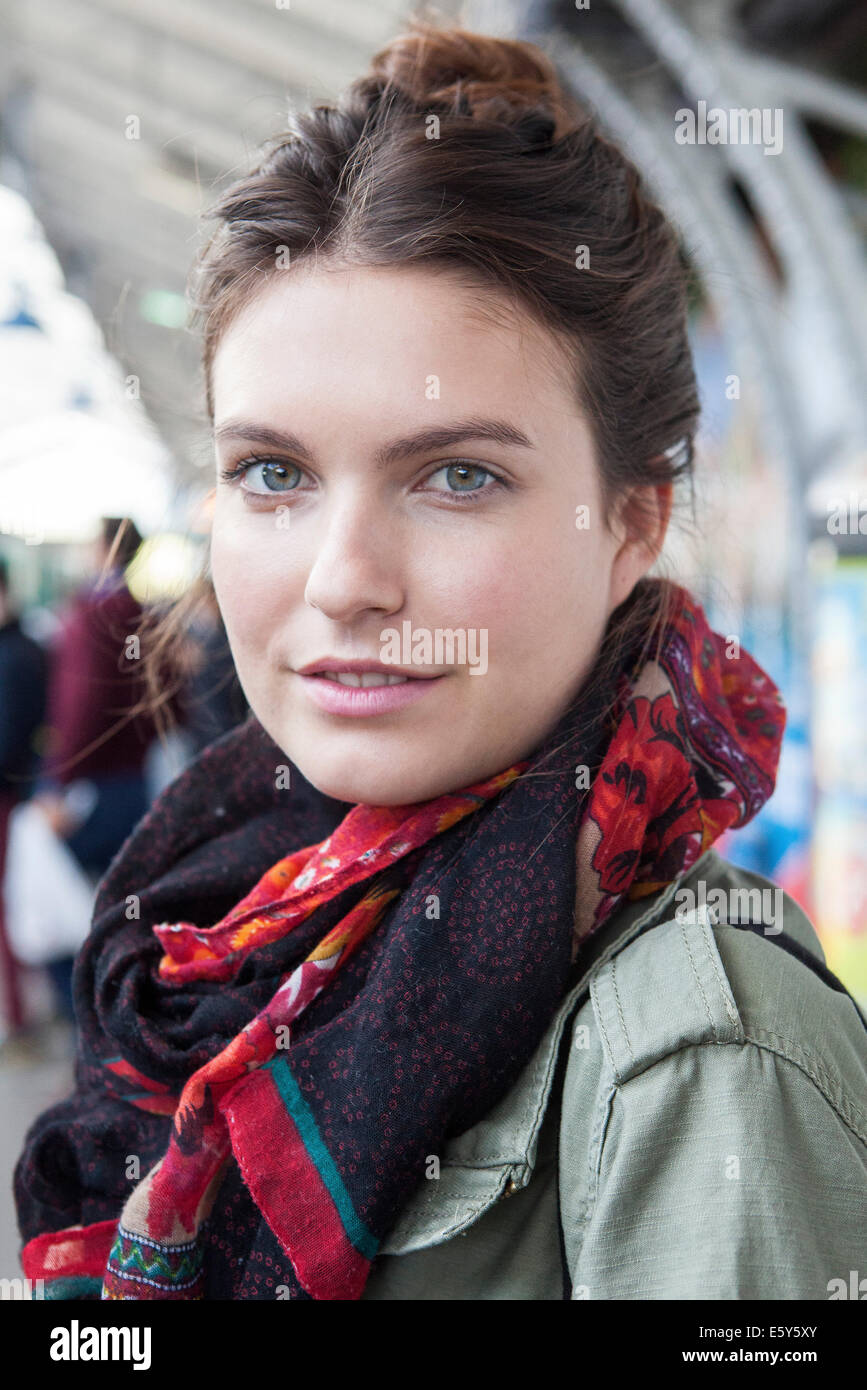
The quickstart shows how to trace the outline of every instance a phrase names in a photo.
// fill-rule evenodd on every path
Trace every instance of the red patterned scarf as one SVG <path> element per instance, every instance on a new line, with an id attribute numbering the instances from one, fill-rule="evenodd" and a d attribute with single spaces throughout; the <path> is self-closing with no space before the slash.
<path id="1" fill-rule="evenodd" d="M 227 1165 L 234 1162 L 286 1260 L 291 1297 L 322 1299 L 360 1298 L 378 1248 L 421 1176 L 423 1159 L 487 1112 L 515 1080 L 546 1029 L 580 944 L 625 900 L 650 894 L 685 873 L 726 828 L 746 823 L 773 790 L 785 716 L 778 690 L 746 652 L 733 659 L 686 591 L 672 588 L 676 600 L 657 661 L 638 663 L 628 652 L 611 688 L 576 700 L 538 755 L 481 782 L 422 804 L 397 807 L 353 806 L 325 838 L 277 859 L 213 926 L 173 919 L 141 924 L 121 949 L 117 910 L 100 909 L 76 975 L 89 1077 L 102 1076 L 99 1102 L 117 1127 L 116 1105 L 136 1108 L 164 1129 L 152 1139 L 152 1165 L 116 1210 L 107 1191 L 101 1219 L 79 1222 L 33 1235 L 21 1255 L 27 1277 L 44 1280 L 48 1298 L 189 1299 L 210 1297 L 205 1237 Z M 170 1019 L 174 1003 L 220 985 L 234 997 L 267 960 L 276 986 L 223 1045 L 207 1042 L 207 1059 L 178 1078 L 179 1060 L 155 1044 L 142 1068 L 142 1038 L 129 1035 L 106 985 L 143 955 L 144 931 L 161 944 L 147 975 Z M 27 1228 L 29 1165 L 38 1163 L 39 1121 L 15 1177 L 23 1230 Z M 124 850 L 127 860 L 171 804 L 178 782 L 162 795 Z M 206 754 L 179 780 L 214 776 Z M 237 731 L 212 747 L 226 751 L 239 741 Z M 591 769 L 589 787 L 574 774 Z M 121 886 L 123 864 L 109 875 Z"/>

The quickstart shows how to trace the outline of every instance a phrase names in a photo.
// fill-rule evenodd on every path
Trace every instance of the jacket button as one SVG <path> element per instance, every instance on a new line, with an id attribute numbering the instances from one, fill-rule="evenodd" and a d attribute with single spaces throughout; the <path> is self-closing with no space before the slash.
<path id="1" fill-rule="evenodd" d="M 512 1195 L 519 1190 L 513 1180 L 509 1179 L 502 1194 L 503 1197 L 507 1197 Z"/>

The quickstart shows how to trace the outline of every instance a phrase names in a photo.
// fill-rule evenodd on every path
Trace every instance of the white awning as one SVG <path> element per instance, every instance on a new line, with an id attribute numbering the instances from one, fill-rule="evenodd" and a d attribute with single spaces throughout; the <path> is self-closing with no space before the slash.
<path id="1" fill-rule="evenodd" d="M 66 291 L 60 266 L 25 198 L 0 185 L 0 532 L 23 538 L 27 543 L 88 541 L 96 535 L 100 516 L 130 515 L 144 534 L 171 525 L 175 486 L 170 454 L 153 428 L 137 396 L 137 384 L 125 378 L 120 364 L 106 349 L 101 331 L 86 303 Z"/>

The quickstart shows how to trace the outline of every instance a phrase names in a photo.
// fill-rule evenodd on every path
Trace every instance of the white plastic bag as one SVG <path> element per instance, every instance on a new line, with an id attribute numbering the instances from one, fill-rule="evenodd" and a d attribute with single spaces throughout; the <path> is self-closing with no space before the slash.
<path id="1" fill-rule="evenodd" d="M 3 890 L 7 933 L 11 950 L 18 960 L 27 965 L 41 965 L 61 957 L 75 954 L 89 932 L 97 888 L 61 839 L 54 832 L 34 801 L 26 801 L 14 807 L 10 815 Z"/>

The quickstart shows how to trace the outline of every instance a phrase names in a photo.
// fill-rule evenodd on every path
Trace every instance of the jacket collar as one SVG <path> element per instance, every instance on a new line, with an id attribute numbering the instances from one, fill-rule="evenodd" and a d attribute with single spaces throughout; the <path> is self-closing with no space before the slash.
<path id="1" fill-rule="evenodd" d="M 624 903 L 598 930 L 584 948 L 582 974 L 563 999 L 535 1053 L 512 1088 L 484 1118 L 447 1144 L 437 1181 L 424 1181 L 404 1208 L 395 1227 L 381 1247 L 381 1254 L 401 1254 L 438 1244 L 465 1229 L 505 1191 L 526 1186 L 532 1176 L 541 1127 L 553 1083 L 563 1031 L 567 1020 L 588 988 L 590 975 L 644 928 L 662 917 L 680 887 L 710 870 L 717 853 L 711 847 L 687 872 L 652 897 Z"/>

